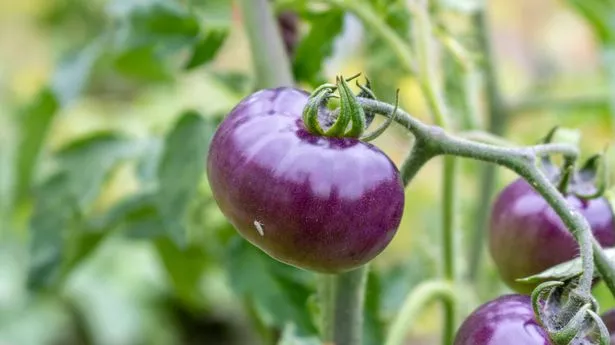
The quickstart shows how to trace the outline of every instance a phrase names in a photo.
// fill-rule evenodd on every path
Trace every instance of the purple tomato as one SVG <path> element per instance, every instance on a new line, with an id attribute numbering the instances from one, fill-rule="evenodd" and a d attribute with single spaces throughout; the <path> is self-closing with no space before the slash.
<path id="1" fill-rule="evenodd" d="M 316 136 L 306 131 L 301 115 L 309 96 L 306 92 L 292 88 L 278 88 L 259 91 L 242 100 L 221 123 L 212 140 L 207 161 L 207 173 L 213 194 L 222 212 L 244 238 L 277 260 L 305 269 L 332 273 L 353 269 L 366 263 L 376 256 L 388 245 L 398 228 L 404 205 L 404 188 L 397 167 L 383 152 L 374 146 L 356 139 Z"/>
<path id="2" fill-rule="evenodd" d="M 611 345 L 615 345 L 615 309 L 612 309 L 601 316 L 611 335 Z"/>
<path id="3" fill-rule="evenodd" d="M 454 345 L 553 345 L 547 333 L 540 325 L 535 318 L 530 297 L 525 295 L 504 295 L 477 308 L 463 323 L 456 334 Z"/>
<path id="4" fill-rule="evenodd" d="M 516 279 L 527 277 L 541 272 L 555 265 L 572 259 L 578 255 L 578 245 L 557 214 L 537 192 L 523 179 L 519 179 L 506 187 L 497 197 L 492 210 L 489 233 L 489 248 L 500 275 L 506 284 L 519 293 L 529 294 L 537 286 L 530 284 L 517 283 Z M 604 247 L 615 246 L 615 230 L 612 210 L 608 202 L 603 198 L 584 200 L 571 194 L 566 196 L 568 203 L 579 211 L 588 221 L 594 235 Z"/>

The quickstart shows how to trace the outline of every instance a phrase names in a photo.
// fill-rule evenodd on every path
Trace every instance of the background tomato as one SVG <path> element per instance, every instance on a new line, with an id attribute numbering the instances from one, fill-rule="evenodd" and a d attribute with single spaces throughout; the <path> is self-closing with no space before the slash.
<path id="1" fill-rule="evenodd" d="M 500 275 L 507 285 L 518 292 L 529 294 L 536 285 L 519 283 L 514 280 L 536 274 L 552 266 L 574 258 L 578 253 L 578 246 L 573 237 L 554 211 L 540 195 L 524 180 L 518 179 L 503 189 L 496 199 L 492 210 L 489 231 L 489 246 L 490 252 Z M 602 245 L 607 247 L 615 245 L 615 229 L 613 221 L 613 212 L 606 199 L 600 198 L 589 200 L 583 200 L 573 195 L 567 195 L 566 200 L 580 212 L 588 220 L 594 235 Z"/>
<path id="2" fill-rule="evenodd" d="M 535 319 L 530 297 L 523 295 L 504 295 L 481 306 L 465 319 L 458 331 L 453 345 L 552 345 L 546 332 Z"/>

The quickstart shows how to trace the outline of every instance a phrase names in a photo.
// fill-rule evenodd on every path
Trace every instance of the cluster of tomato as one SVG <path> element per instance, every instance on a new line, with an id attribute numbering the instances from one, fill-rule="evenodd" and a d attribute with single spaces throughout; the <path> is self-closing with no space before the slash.
<path id="1" fill-rule="evenodd" d="M 352 269 L 368 263 L 387 246 L 397 231 L 404 209 L 404 186 L 394 163 L 379 148 L 355 138 L 313 135 L 306 128 L 301 116 L 309 96 L 306 92 L 292 88 L 279 88 L 259 91 L 247 97 L 236 106 L 219 127 L 211 144 L 207 165 L 207 172 L 213 194 L 221 210 L 242 236 L 277 260 L 302 268 L 318 272 L 335 273 Z M 547 203 L 523 180 L 517 180 L 501 192 L 493 207 L 489 238 L 490 250 L 494 261 L 504 281 L 520 294 L 503 296 L 480 307 L 465 320 L 456 337 L 455 345 L 551 344 L 548 336 L 535 319 L 529 295 L 534 287 L 517 283 L 516 279 L 536 274 L 554 265 L 573 258 L 578 252 L 578 246 L 565 226 Z M 615 233 L 612 210 L 603 198 L 587 200 L 569 194 L 566 198 L 587 218 L 596 237 L 603 246 L 615 246 Z M 611 314 L 609 322 L 615 328 L 615 314 Z"/>

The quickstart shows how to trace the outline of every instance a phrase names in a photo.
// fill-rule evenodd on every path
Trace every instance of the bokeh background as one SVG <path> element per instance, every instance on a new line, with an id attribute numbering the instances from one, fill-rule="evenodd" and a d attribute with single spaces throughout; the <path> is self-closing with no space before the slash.
<path id="1" fill-rule="evenodd" d="M 37 127 L 39 122 L 23 122 L 24 110 L 41 99 L 42 90 L 55 83 L 68 90 L 83 88 L 75 74 L 88 67 L 88 60 L 61 68 L 67 56 L 91 43 L 130 7 L 149 0 L 9 0 L 0 2 L 0 216 L 0 345 L 94 344 L 107 345 L 168 344 L 258 344 L 259 327 L 249 320 L 254 310 L 244 310 L 245 296 L 232 287 L 233 276 L 222 264 L 203 259 L 198 251 L 189 255 L 177 252 L 168 242 L 145 240 L 139 235 L 112 234 L 67 277 L 59 287 L 34 291 L 27 288 L 32 219 L 36 196 L 16 205 L 10 205 L 18 178 L 15 173 L 16 151 L 23 126 Z M 523 144 L 534 144 L 556 125 L 570 129 L 566 141 L 581 133 L 580 145 L 585 156 L 601 151 L 613 141 L 614 128 L 609 109 L 609 81 L 604 64 L 605 49 L 587 21 L 566 2 L 553 0 L 490 0 L 487 6 L 499 80 L 510 115 L 505 138 Z M 53 165 L 48 158 L 73 141 L 102 131 L 112 131 L 145 141 L 168 133 L 185 109 L 194 109 L 208 117 L 221 116 L 249 92 L 244 75 L 252 76 L 250 52 L 238 10 L 232 13 L 230 34 L 215 59 L 205 67 L 173 74 L 172 79 L 163 73 L 149 73 L 146 61 L 128 61 L 123 68 L 130 70 L 137 64 L 136 78 L 109 72 L 108 62 L 100 61 L 84 91 L 60 106 L 43 141 L 42 157 L 34 181 L 42 181 Z M 407 206 L 398 235 L 373 266 L 383 274 L 381 312 L 388 316 L 395 311 L 406 292 L 420 280 L 437 275 L 440 183 L 440 160 L 430 162 L 407 190 Z M 400 106 L 418 118 L 431 121 L 416 81 L 397 72 L 394 63 L 381 68 L 387 57 L 370 47 L 370 36 L 353 16 L 345 17 L 343 33 L 334 42 L 333 50 L 324 67 L 324 77 L 331 81 L 339 72 L 348 75 L 371 69 L 384 72 L 373 77 L 385 100 L 392 101 L 391 89 L 400 88 Z M 104 214 L 113 204 L 142 187 L 134 176 L 135 164 L 128 162 L 115 166 L 89 208 L 91 214 Z M 478 204 L 479 165 L 467 162 L 462 166 L 459 246 L 464 255 L 477 208 L 490 207 Z M 215 247 L 214 236 L 230 236 L 225 221 L 206 197 L 199 198 L 200 217 L 190 229 L 192 238 Z M 437 344 L 440 326 L 439 307 L 428 308 L 409 335 L 408 344 Z M 411 146 L 409 135 L 395 125 L 375 143 L 400 164 Z M 485 253 L 480 276 L 481 285 L 474 302 L 484 301 L 506 292 Z M 468 24 L 461 15 L 451 15 L 445 19 L 462 34 Z M 597 291 L 605 309 L 615 303 L 601 286 Z M 516 177 L 499 169 L 498 189 Z M 178 291 L 178 281 L 191 281 L 190 292 Z M 245 289 L 268 289 L 258 281 Z M 198 193 L 208 197 L 208 189 L 204 181 Z M 169 261 L 169 257 L 183 257 L 184 261 Z M 480 120 L 486 124 L 483 104 Z M 612 161 L 615 151 L 610 149 L 607 157 Z"/>

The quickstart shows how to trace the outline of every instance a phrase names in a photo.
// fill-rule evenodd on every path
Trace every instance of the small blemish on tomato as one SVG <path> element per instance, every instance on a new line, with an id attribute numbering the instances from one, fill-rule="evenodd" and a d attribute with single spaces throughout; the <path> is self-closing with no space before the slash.
<path id="1" fill-rule="evenodd" d="M 255 220 L 254 223 L 254 225 L 258 233 L 262 236 L 264 236 L 264 231 L 263 224 L 261 223 L 257 220 Z"/>

